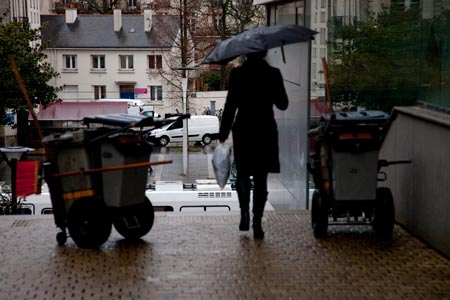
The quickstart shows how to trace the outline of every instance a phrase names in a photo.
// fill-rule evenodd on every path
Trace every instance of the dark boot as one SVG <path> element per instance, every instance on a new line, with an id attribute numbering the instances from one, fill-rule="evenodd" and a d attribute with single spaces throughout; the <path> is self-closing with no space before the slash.
<path id="1" fill-rule="evenodd" d="M 260 191 L 261 190 L 254 190 L 253 205 L 253 228 L 254 238 L 257 239 L 263 239 L 264 237 L 264 232 L 262 229 L 262 219 L 265 205 L 267 198 L 268 193 L 264 190 Z"/>
<path id="2" fill-rule="evenodd" d="M 253 230 L 254 238 L 257 239 L 263 239 L 264 237 L 264 231 L 262 230 L 262 226 L 261 224 L 262 220 L 262 216 L 258 216 L 254 215 L 253 220 Z"/>
<path id="3" fill-rule="evenodd" d="M 250 182 L 249 178 L 243 177 L 245 178 L 239 177 L 236 183 L 236 188 L 239 200 L 240 207 L 241 211 L 241 217 L 239 226 L 239 230 L 242 231 L 248 231 L 249 229 L 250 217 L 249 211 L 250 193 Z"/>
<path id="4" fill-rule="evenodd" d="M 239 230 L 242 231 L 248 231 L 249 229 L 250 217 L 249 213 L 249 209 L 247 207 L 246 211 L 245 209 L 241 209 L 241 217 L 239 226 Z"/>

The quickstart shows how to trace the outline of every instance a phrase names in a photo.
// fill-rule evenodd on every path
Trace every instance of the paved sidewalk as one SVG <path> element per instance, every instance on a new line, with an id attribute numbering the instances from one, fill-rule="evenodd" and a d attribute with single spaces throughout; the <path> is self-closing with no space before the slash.
<path id="1" fill-rule="evenodd" d="M 125 242 L 114 229 L 108 241 L 98 250 L 79 249 L 70 238 L 65 246 L 57 246 L 55 236 L 58 231 L 54 225 L 52 216 L 0 216 L 0 300 L 46 299 L 73 300 L 158 299 L 329 299 L 337 300 L 393 299 L 450 299 L 450 261 L 411 236 L 399 227 L 395 227 L 393 241 L 389 243 L 377 240 L 369 227 L 355 227 L 341 226 L 332 228 L 328 238 L 321 240 L 314 239 L 310 227 L 310 217 L 307 211 L 288 212 L 267 212 L 263 223 L 266 233 L 265 241 L 255 241 L 250 232 L 242 233 L 237 230 L 239 215 L 235 213 L 197 215 L 157 214 L 153 230 L 138 243 Z"/>

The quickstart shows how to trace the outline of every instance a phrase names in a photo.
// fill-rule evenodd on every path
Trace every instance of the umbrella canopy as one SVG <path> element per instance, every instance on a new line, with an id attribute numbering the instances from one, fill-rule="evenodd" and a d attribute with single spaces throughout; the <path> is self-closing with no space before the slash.
<path id="1" fill-rule="evenodd" d="M 311 40 L 312 36 L 318 33 L 317 32 L 305 27 L 297 25 L 280 25 L 276 26 L 261 27 L 245 31 L 235 36 L 222 41 L 214 47 L 201 64 L 225 64 L 237 57 L 243 55 L 250 53 L 258 52 L 289 44 Z"/>

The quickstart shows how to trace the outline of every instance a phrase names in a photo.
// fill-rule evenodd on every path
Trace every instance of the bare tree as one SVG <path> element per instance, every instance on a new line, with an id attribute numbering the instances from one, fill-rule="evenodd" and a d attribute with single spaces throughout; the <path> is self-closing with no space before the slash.
<path id="1" fill-rule="evenodd" d="M 256 27 L 263 25 L 265 21 L 265 10 L 263 6 L 253 5 L 252 1 L 244 0 L 206 0 L 209 7 L 208 11 L 211 15 L 213 22 L 213 28 L 215 32 L 216 40 L 209 45 L 206 46 L 210 49 L 216 44 L 218 40 L 222 41 L 243 31 L 249 28 Z M 221 66 L 220 71 L 220 89 L 224 91 L 227 75 L 228 73 L 225 66 Z"/>
<path id="2" fill-rule="evenodd" d="M 183 0 L 167 1 L 161 0 L 153 2 L 149 7 L 159 16 L 153 20 L 161 23 L 167 17 L 176 18 L 178 23 L 177 29 L 168 24 L 159 24 L 157 28 L 163 28 L 162 32 L 158 32 L 158 38 L 166 44 L 174 45 L 173 46 L 169 55 L 163 55 L 164 64 L 165 68 L 161 68 L 157 70 L 158 74 L 165 80 L 170 89 L 165 91 L 166 98 L 172 107 L 181 107 L 182 96 L 181 77 L 187 77 L 186 69 L 195 65 L 195 44 L 192 38 L 191 29 L 193 22 L 193 15 L 197 8 L 198 0 Z M 193 90 L 193 79 L 189 80 L 188 90 Z"/>

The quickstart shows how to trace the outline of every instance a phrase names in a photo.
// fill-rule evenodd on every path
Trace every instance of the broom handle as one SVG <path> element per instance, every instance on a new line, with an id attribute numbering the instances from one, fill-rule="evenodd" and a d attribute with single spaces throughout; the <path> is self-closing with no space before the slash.
<path id="1" fill-rule="evenodd" d="M 63 177 L 77 175 L 85 175 L 93 173 L 104 172 L 120 170 L 127 169 L 145 167 L 151 166 L 153 165 L 168 164 L 172 163 L 172 160 L 163 160 L 159 161 L 149 162 L 137 163 L 129 164 L 113 166 L 101 168 L 94 168 L 85 170 L 85 169 L 76 170 L 60 173 L 53 174 L 54 177 Z"/>
<path id="2" fill-rule="evenodd" d="M 38 130 L 39 137 L 42 144 L 43 137 L 44 138 L 40 124 L 34 111 L 33 106 L 30 99 L 26 88 L 19 71 L 16 64 L 14 57 L 12 54 L 8 54 L 8 59 L 13 72 L 19 84 L 19 86 L 25 98 L 26 102 L 29 112 L 32 116 L 35 125 Z"/>

